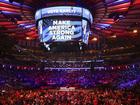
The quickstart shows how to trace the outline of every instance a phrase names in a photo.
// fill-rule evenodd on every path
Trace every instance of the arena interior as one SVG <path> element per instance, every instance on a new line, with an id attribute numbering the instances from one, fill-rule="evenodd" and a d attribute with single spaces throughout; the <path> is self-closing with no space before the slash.
<path id="1" fill-rule="evenodd" d="M 0 0 L 0 105 L 140 105 L 140 0 Z"/>

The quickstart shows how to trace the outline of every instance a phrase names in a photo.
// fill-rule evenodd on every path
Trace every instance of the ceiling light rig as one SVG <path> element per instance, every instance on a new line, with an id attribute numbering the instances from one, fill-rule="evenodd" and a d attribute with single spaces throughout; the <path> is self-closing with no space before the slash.
<path id="1" fill-rule="evenodd" d="M 31 40 L 31 38 L 27 36 L 26 39 L 27 40 Z"/>
<path id="2" fill-rule="evenodd" d="M 118 38 L 116 37 L 118 36 L 115 35 L 111 36 L 111 38 Z"/>
<path id="3" fill-rule="evenodd" d="M 92 41 L 97 42 L 98 40 L 97 36 L 96 38 L 95 36 L 92 40 Z"/>
<path id="4" fill-rule="evenodd" d="M 133 31 L 134 34 L 138 33 L 138 31 L 139 30 L 135 29 Z"/>
<path id="5" fill-rule="evenodd" d="M 114 13 L 110 13 L 108 16 L 109 18 L 113 18 L 115 20 L 113 21 L 118 21 L 125 18 L 125 13 L 112 12 Z"/>

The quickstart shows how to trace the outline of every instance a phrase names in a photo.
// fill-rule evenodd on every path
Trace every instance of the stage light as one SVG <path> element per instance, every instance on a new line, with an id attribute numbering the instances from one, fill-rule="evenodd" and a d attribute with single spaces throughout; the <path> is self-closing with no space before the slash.
<path id="1" fill-rule="evenodd" d="M 51 50 L 49 44 L 44 43 L 44 45 L 48 50 L 49 52 Z"/>
<path id="2" fill-rule="evenodd" d="M 26 40 L 31 40 L 31 38 L 30 37 L 26 37 Z"/>
<path id="3" fill-rule="evenodd" d="M 112 38 L 116 38 L 118 36 L 114 35 L 112 36 L 110 37 Z"/>
<path id="4" fill-rule="evenodd" d="M 95 37 L 91 40 L 93 41 L 97 41 L 99 39 Z"/>
<path id="5" fill-rule="evenodd" d="M 138 31 L 139 30 L 135 29 L 134 28 L 133 33 L 138 33 Z"/>

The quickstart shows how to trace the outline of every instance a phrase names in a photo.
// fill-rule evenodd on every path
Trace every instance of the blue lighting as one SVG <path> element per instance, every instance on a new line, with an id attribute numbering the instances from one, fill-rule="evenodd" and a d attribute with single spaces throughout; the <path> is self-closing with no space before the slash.
<path id="1" fill-rule="evenodd" d="M 55 7 L 50 7 L 41 9 L 37 11 L 36 10 L 35 19 L 36 21 L 42 18 L 52 16 L 65 16 L 63 15 L 68 16 L 80 16 L 89 20 L 91 24 L 92 22 L 93 24 L 93 19 L 92 15 L 90 11 L 84 8 L 71 6 L 59 6 Z"/>
<path id="2" fill-rule="evenodd" d="M 121 2 L 126 0 L 118 0 L 115 2 Z"/>
<path id="3" fill-rule="evenodd" d="M 98 24 L 96 25 L 102 28 L 107 28 L 111 27 L 111 24 Z"/>
<path id="4" fill-rule="evenodd" d="M 130 2 L 130 0 L 117 0 L 113 2 L 106 4 L 109 6 L 113 6 L 118 5 L 124 3 Z"/>
<path id="5" fill-rule="evenodd" d="M 16 6 L 21 7 L 21 6 L 26 8 L 30 8 L 31 10 L 32 7 L 25 5 L 21 5 L 21 3 L 14 2 L 10 3 L 9 0 L 0 0 L 0 2 L 2 2 L 15 5 Z"/>
<path id="6" fill-rule="evenodd" d="M 7 11 L 2 11 L 2 13 L 7 14 L 21 14 L 19 13 Z"/>
<path id="7" fill-rule="evenodd" d="M 35 27 L 35 24 L 20 24 L 18 25 L 26 28 L 30 28 Z"/>
<path id="8" fill-rule="evenodd" d="M 35 26 L 35 24 L 31 25 L 28 25 L 24 27 L 26 28 L 31 28 Z"/>

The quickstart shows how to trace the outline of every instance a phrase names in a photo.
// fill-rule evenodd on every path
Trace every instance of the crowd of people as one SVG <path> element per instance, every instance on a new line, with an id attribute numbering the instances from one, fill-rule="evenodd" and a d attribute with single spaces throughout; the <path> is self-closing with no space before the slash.
<path id="1" fill-rule="evenodd" d="M 82 90 L 68 91 L 50 90 L 44 90 L 40 89 L 36 90 L 6 90 L 2 90 L 0 97 L 0 103 L 3 105 L 140 105 L 140 98 L 139 94 L 136 94 L 130 91 L 123 90 L 119 90 L 105 89 L 106 90 L 95 88 L 97 89 L 91 90 Z"/>
<path id="2" fill-rule="evenodd" d="M 72 86 L 86 88 L 91 88 L 97 86 L 101 84 L 109 85 L 113 87 L 120 88 L 131 87 L 136 84 L 140 82 L 140 73 L 139 68 L 134 68 L 123 70 L 103 70 L 85 69 L 80 69 L 80 68 L 75 70 L 71 68 L 71 70 L 66 69 L 54 69 L 52 70 L 51 68 L 46 70 L 40 70 L 42 69 L 34 70 L 29 70 L 21 69 L 23 70 L 13 68 L 9 69 L 5 66 L 6 67 L 1 66 L 0 69 L 0 86 L 6 85 L 7 84 L 13 86 L 20 87 L 18 86 L 33 87 L 39 87 L 43 85 L 48 86 L 56 87 L 67 86 Z"/>
<path id="3" fill-rule="evenodd" d="M 52 66 L 45 70 L 39 69 L 33 70 L 23 69 L 8 65 L 1 65 L 0 68 L 0 104 L 5 105 L 140 105 L 140 92 L 139 88 L 140 84 L 140 66 L 133 65 L 133 66 L 128 68 L 116 70 L 115 69 L 109 70 L 101 70 L 103 69 L 96 70 L 92 68 L 90 69 L 79 69 L 87 66 L 86 64 L 80 66 L 79 62 L 75 67 L 79 67 L 80 68 L 75 70 L 71 69 L 67 69 L 65 70 L 64 68 L 68 66 L 73 66 L 73 63 L 72 65 L 66 64 L 68 65 L 62 64 L 62 69 L 53 69 L 52 71 L 51 67 L 55 68 L 61 66 L 57 63 L 56 66 Z M 60 91 L 59 88 L 62 87 L 71 87 L 71 86 L 76 88 L 76 90 L 70 91 Z M 44 88 L 41 87 L 46 87 Z"/>

